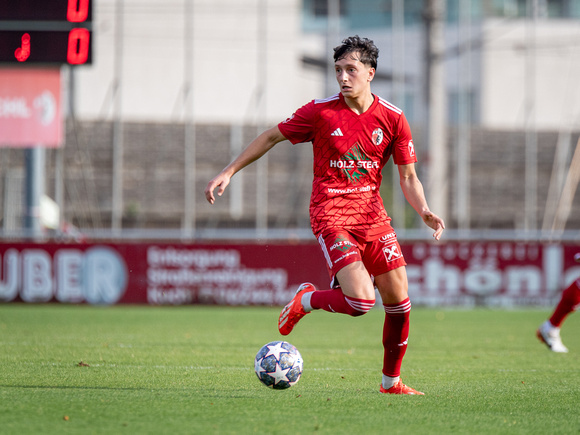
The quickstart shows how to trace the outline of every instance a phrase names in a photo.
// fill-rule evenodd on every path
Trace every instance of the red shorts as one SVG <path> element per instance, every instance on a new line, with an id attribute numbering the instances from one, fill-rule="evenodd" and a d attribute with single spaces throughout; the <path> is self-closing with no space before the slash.
<path id="1" fill-rule="evenodd" d="M 404 258 L 394 230 L 389 225 L 382 234 L 369 241 L 362 237 L 341 229 L 329 230 L 317 237 L 326 260 L 333 288 L 338 285 L 335 278 L 337 272 L 347 265 L 357 261 L 362 261 L 368 272 L 373 276 L 377 276 L 403 266 L 407 264 Z"/>

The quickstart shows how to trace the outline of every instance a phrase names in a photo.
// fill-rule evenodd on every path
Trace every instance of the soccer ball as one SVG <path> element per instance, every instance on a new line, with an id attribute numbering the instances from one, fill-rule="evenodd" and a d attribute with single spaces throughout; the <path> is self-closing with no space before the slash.
<path id="1" fill-rule="evenodd" d="M 263 346 L 258 352 L 255 358 L 255 372 L 259 380 L 268 387 L 275 389 L 286 389 L 297 383 L 301 376 L 303 369 L 303 360 L 299 352 L 296 347 L 289 343 L 284 341 L 273 341 Z"/>

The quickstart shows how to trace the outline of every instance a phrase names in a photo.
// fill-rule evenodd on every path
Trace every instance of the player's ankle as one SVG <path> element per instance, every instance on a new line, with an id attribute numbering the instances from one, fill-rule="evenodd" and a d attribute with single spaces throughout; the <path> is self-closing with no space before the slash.
<path id="1" fill-rule="evenodd" d="M 305 312 L 309 312 L 313 310 L 313 308 L 311 304 L 311 299 L 313 292 L 307 292 L 302 295 L 301 302 L 303 308 Z"/>
<path id="2" fill-rule="evenodd" d="M 383 374 L 382 377 L 382 385 L 385 390 L 387 390 L 394 386 L 399 380 L 400 378 L 399 376 L 393 377 L 387 376 Z"/>

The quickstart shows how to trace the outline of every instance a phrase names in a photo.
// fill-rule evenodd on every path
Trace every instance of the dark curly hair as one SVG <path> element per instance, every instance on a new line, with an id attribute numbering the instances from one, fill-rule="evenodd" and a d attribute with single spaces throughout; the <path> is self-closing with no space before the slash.
<path id="1" fill-rule="evenodd" d="M 356 35 L 344 39 L 340 45 L 334 48 L 334 60 L 335 62 L 343 58 L 348 54 L 353 53 L 358 53 L 360 57 L 359 59 L 363 64 L 370 65 L 371 67 L 376 69 L 377 65 L 377 60 L 379 52 L 373 41 L 367 38 L 362 38 Z"/>

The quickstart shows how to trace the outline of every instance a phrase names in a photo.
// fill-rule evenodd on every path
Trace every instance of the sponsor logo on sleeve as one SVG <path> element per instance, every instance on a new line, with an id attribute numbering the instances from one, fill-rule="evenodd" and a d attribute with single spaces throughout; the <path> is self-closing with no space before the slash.
<path id="1" fill-rule="evenodd" d="M 414 145 L 412 140 L 410 140 L 408 144 L 409 155 L 412 157 L 415 157 L 415 150 Z"/>

